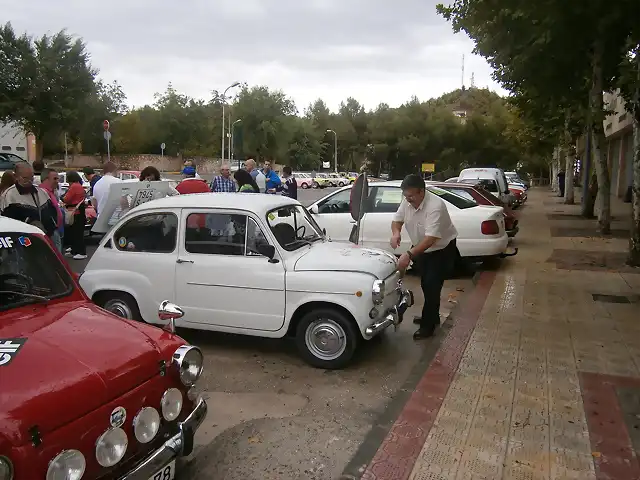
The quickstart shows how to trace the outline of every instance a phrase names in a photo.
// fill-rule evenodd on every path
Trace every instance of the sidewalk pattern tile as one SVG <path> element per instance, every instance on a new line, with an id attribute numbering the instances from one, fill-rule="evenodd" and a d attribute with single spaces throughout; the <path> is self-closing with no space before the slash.
<path id="1" fill-rule="evenodd" d="M 626 422 L 630 414 L 621 407 L 621 389 L 640 389 L 640 304 L 597 301 L 612 295 L 636 299 L 639 292 L 636 273 L 561 269 L 546 261 L 555 247 L 541 201 L 528 219 L 537 226 L 526 240 L 530 249 L 495 273 L 484 273 L 470 301 L 454 319 L 454 326 L 410 400 L 362 477 L 367 480 L 496 480 L 640 480 L 640 464 Z M 636 445 L 640 436 L 634 434 Z"/>

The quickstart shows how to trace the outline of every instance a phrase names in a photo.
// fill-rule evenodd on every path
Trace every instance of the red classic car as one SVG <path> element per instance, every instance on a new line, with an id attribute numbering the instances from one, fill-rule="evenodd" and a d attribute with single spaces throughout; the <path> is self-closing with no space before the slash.
<path id="1" fill-rule="evenodd" d="M 0 216 L 0 393 L 0 480 L 174 479 L 177 457 L 191 454 L 195 433 L 205 417 L 208 405 L 194 394 L 193 386 L 202 373 L 203 357 L 199 348 L 189 345 L 174 333 L 174 320 L 182 316 L 182 311 L 175 305 L 163 301 L 159 309 L 160 318 L 169 322 L 167 330 L 117 317 L 94 305 L 79 287 L 74 275 L 48 239 L 34 226 Z"/>
<path id="2" fill-rule="evenodd" d="M 518 221 L 512 209 L 506 205 L 497 197 L 482 187 L 478 184 L 468 183 L 463 183 L 443 182 L 434 184 L 439 187 L 470 200 L 475 201 L 478 205 L 495 206 L 499 206 L 504 207 L 505 229 L 509 237 L 513 237 L 519 232 Z"/>

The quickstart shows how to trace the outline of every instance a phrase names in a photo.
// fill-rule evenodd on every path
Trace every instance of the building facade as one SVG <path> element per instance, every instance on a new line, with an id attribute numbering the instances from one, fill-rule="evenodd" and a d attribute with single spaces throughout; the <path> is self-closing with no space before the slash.
<path id="1" fill-rule="evenodd" d="M 631 113 L 626 110 L 624 100 L 617 92 L 605 94 L 604 99 L 605 104 L 612 113 L 604 119 L 604 129 L 607 142 L 608 163 L 611 175 L 611 191 L 613 196 L 624 197 L 629 187 L 633 182 L 633 119 Z"/>
<path id="2" fill-rule="evenodd" d="M 0 153 L 9 153 L 17 155 L 25 160 L 32 162 L 35 158 L 35 137 L 27 133 L 20 128 L 12 124 L 0 124 Z"/>

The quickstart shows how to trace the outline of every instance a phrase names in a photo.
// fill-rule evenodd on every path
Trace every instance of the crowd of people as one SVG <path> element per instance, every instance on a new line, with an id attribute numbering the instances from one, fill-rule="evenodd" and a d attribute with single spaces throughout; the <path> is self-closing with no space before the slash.
<path id="1" fill-rule="evenodd" d="M 13 171 L 5 171 L 0 180 L 0 215 L 38 226 L 46 234 L 61 253 L 76 260 L 87 259 L 85 241 L 86 210 L 89 204 L 98 216 L 105 211 L 111 185 L 122 181 L 117 175 L 118 166 L 111 162 L 104 164 L 102 175 L 97 174 L 93 168 L 87 167 L 81 170 L 89 184 L 89 192 L 85 190 L 82 176 L 76 171 L 66 172 L 68 188 L 64 194 L 60 195 L 60 176 L 56 170 L 45 167 L 44 162 L 36 160 L 31 164 L 27 162 L 17 163 Z M 200 177 L 191 161 L 186 161 L 182 173 L 183 178 L 175 188 L 170 188 L 170 195 L 213 192 L 228 192 L 278 194 L 297 199 L 297 184 L 289 166 L 282 167 L 282 178 L 273 170 L 271 161 L 265 161 L 261 169 L 253 158 L 245 161 L 244 167 L 235 171 L 232 176 L 230 164 L 223 163 L 220 168 L 220 174 L 215 176 L 209 185 Z M 148 165 L 140 172 L 139 181 L 161 181 L 161 175 L 157 168 Z"/>

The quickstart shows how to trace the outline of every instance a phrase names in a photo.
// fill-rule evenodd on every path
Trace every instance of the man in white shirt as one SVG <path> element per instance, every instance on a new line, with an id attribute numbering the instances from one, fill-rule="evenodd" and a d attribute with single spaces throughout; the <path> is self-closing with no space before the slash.
<path id="1" fill-rule="evenodd" d="M 112 162 L 108 162 L 104 165 L 102 178 L 94 185 L 93 190 L 92 205 L 96 208 L 96 212 L 99 218 L 101 212 L 106 208 L 110 187 L 113 183 L 117 183 L 121 182 L 120 178 L 116 177 L 115 174 L 117 170 L 117 166 Z"/>
<path id="2" fill-rule="evenodd" d="M 404 179 L 401 185 L 404 198 L 394 216 L 391 227 L 392 232 L 391 245 L 394 250 L 400 246 L 402 226 L 406 228 L 413 246 L 410 250 L 401 254 L 398 263 L 399 270 L 406 270 L 412 260 L 421 267 L 421 286 L 424 297 L 422 316 L 413 321 L 421 326 L 414 334 L 414 339 L 430 338 L 440 322 L 439 310 L 441 293 L 444 281 L 453 271 L 457 254 L 456 240 L 457 232 L 452 222 L 444 201 L 426 190 L 424 181 L 419 175 L 411 174 Z"/>
<path id="3" fill-rule="evenodd" d="M 266 193 L 266 177 L 257 167 L 255 160 L 250 158 L 245 161 L 245 168 L 251 175 L 255 181 L 261 193 Z"/>

